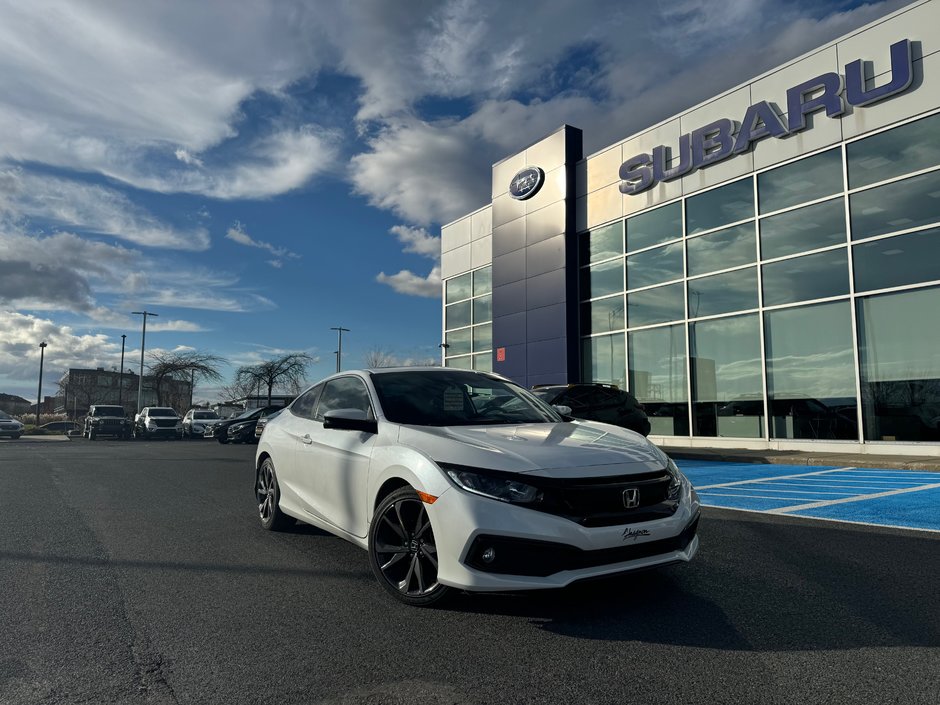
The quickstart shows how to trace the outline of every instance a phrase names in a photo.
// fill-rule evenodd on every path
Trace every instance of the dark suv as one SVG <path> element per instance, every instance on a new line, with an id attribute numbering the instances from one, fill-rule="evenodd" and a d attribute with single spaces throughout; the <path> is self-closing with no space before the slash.
<path id="1" fill-rule="evenodd" d="M 644 408 L 631 393 L 620 389 L 615 385 L 596 383 L 582 383 L 566 385 L 546 385 L 533 388 L 533 393 L 551 405 L 570 407 L 572 417 L 617 425 L 647 436 L 652 428 Z"/>
<path id="2" fill-rule="evenodd" d="M 116 405 L 109 405 L 97 404 L 91 406 L 88 413 L 84 419 L 83 428 L 83 437 L 92 440 L 104 435 L 126 439 L 131 436 L 131 424 L 123 407 Z"/>

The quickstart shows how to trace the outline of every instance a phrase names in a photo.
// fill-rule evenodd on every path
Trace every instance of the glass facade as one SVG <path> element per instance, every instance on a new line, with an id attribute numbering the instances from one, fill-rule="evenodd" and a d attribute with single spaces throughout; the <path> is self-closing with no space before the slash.
<path id="1" fill-rule="evenodd" d="M 492 273 L 490 265 L 447 280 L 444 284 L 444 336 L 445 366 L 466 369 L 492 371 Z"/>
<path id="2" fill-rule="evenodd" d="M 630 216 L 582 235 L 580 276 L 583 379 L 628 387 L 647 408 L 655 435 L 822 441 L 940 441 L 940 208 L 940 113 L 847 142 Z"/>

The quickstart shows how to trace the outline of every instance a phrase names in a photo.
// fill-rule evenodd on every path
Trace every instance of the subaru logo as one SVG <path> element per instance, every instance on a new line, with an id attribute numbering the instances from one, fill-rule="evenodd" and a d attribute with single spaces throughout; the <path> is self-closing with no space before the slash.
<path id="1" fill-rule="evenodd" d="M 624 507 L 630 509 L 638 507 L 640 503 L 640 491 L 636 488 L 629 488 L 624 490 L 622 496 Z"/>
<path id="2" fill-rule="evenodd" d="M 524 200 L 530 198 L 539 190 L 544 178 L 544 173 L 539 167 L 528 167 L 519 171 L 511 180 L 509 192 L 512 198 L 518 200 Z"/>

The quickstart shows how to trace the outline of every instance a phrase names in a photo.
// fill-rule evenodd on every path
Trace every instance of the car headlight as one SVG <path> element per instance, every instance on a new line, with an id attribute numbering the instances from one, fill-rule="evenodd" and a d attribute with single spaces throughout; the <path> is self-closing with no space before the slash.
<path id="1" fill-rule="evenodd" d="M 542 492 L 536 487 L 502 476 L 496 470 L 492 473 L 482 473 L 472 468 L 444 463 L 438 463 L 449 478 L 459 487 L 469 492 L 506 502 L 520 504 L 531 504 L 542 500 Z"/>
<path id="2" fill-rule="evenodd" d="M 249 424 L 247 423 L 238 423 L 240 424 L 235 424 L 229 427 L 229 432 L 239 432 L 244 430 Z"/>
<path id="3" fill-rule="evenodd" d="M 684 477 L 678 467 L 670 457 L 667 463 L 667 471 L 671 477 L 671 481 L 667 493 L 668 499 L 678 499 L 682 488 L 682 484 Z"/>

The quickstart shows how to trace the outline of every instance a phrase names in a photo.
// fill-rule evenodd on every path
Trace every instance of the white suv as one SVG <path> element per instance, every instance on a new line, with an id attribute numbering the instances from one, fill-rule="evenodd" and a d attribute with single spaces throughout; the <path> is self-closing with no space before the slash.
<path id="1" fill-rule="evenodd" d="M 182 437 L 182 420 L 174 409 L 167 407 L 144 407 L 136 417 L 133 430 L 134 437 L 147 439 L 153 437 L 174 438 L 178 439 Z"/>

